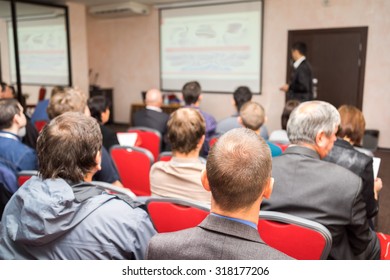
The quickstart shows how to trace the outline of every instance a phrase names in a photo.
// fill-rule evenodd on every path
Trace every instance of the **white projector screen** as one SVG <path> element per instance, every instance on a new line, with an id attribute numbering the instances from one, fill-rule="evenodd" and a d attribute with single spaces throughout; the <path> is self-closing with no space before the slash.
<path id="1" fill-rule="evenodd" d="M 262 20 L 262 1 L 245 2 L 164 9 L 160 10 L 160 72 L 161 86 L 163 91 L 180 91 L 185 83 L 192 80 L 197 80 L 201 84 L 203 92 L 224 92 L 231 93 L 239 86 L 248 86 L 253 93 L 260 93 L 261 86 Z"/>
<path id="2" fill-rule="evenodd" d="M 21 80 L 22 84 L 53 85 L 69 85 L 69 70 L 68 57 L 67 34 L 65 19 L 63 16 L 58 18 L 42 19 L 38 20 L 18 21 L 18 40 Z M 11 51 L 11 78 L 12 82 L 16 82 L 16 71 L 14 53 L 15 52 Z M 8 31 L 10 50 L 14 50 L 12 25 L 10 22 L 8 26 Z"/>

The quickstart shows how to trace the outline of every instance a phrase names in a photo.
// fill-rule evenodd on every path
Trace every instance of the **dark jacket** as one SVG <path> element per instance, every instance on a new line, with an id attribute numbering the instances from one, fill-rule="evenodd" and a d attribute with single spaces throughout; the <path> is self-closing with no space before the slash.
<path id="1" fill-rule="evenodd" d="M 376 215 L 379 209 L 377 200 L 375 200 L 373 186 L 374 188 L 373 163 L 373 159 L 370 157 L 354 149 L 354 148 L 350 143 L 346 141 L 341 139 L 337 139 L 332 150 L 324 160 L 335 163 L 343 167 L 348 169 L 360 177 L 361 177 L 363 184 L 363 198 L 366 204 L 367 217 L 370 218 Z"/>
<path id="2" fill-rule="evenodd" d="M 297 68 L 292 71 L 291 78 L 289 86 L 289 90 L 287 93 L 287 100 L 295 99 L 301 101 L 301 102 L 311 100 L 313 99 L 312 69 L 310 65 L 305 58 Z"/>
<path id="3" fill-rule="evenodd" d="M 276 179 L 270 199 L 264 199 L 262 203 L 262 210 L 277 211 L 293 215 L 315 221 L 327 227 L 332 236 L 332 247 L 329 255 L 329 259 L 379 259 L 380 249 L 380 244 L 375 232 L 370 229 L 366 215 L 366 208 L 362 193 L 362 181 L 358 176 L 343 167 L 321 160 L 317 152 L 311 149 L 300 146 L 290 146 L 281 156 L 273 158 L 272 176 Z"/>

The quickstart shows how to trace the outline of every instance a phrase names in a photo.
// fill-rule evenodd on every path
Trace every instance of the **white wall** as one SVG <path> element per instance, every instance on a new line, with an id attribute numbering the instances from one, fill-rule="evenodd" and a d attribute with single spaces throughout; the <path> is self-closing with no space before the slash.
<path id="1" fill-rule="evenodd" d="M 268 115 L 268 127 L 271 131 L 280 127 L 280 117 L 284 102 L 284 95 L 277 89 L 285 82 L 286 72 L 287 36 L 287 30 L 364 26 L 369 26 L 363 105 L 363 112 L 366 118 L 367 128 L 380 130 L 379 146 L 384 147 L 390 147 L 390 112 L 387 108 L 390 104 L 390 94 L 387 94 L 390 75 L 390 57 L 387 53 L 390 48 L 390 37 L 387 32 L 390 28 L 390 18 L 387 13 L 390 9 L 390 1 L 384 0 L 328 0 L 329 5 L 324 5 L 325 1 L 317 0 L 265 0 L 264 14 L 263 47 L 263 76 L 262 95 L 253 98 L 264 106 Z M 159 65 L 158 12 L 154 10 L 149 16 L 133 17 L 120 19 L 100 20 L 89 17 L 87 21 L 89 66 L 100 74 L 98 83 L 102 86 L 114 87 L 115 116 L 115 122 L 129 122 L 129 108 L 131 103 L 141 101 L 140 91 L 159 86 Z M 206 111 L 214 115 L 218 120 L 233 113 L 234 109 L 231 105 L 231 96 L 220 94 L 205 94 L 201 107 Z"/>

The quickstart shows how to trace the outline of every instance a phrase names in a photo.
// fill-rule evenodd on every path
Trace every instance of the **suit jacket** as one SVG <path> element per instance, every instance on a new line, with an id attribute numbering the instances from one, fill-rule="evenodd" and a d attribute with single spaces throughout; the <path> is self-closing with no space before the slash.
<path id="1" fill-rule="evenodd" d="M 148 109 L 144 109 L 134 113 L 132 121 L 133 122 L 133 126 L 142 126 L 158 130 L 163 138 L 167 131 L 167 124 L 169 117 L 169 115 L 163 112 L 160 112 Z"/>
<path id="2" fill-rule="evenodd" d="M 301 101 L 301 102 L 311 100 L 313 99 L 313 92 L 312 75 L 312 71 L 310 65 L 305 58 L 300 64 L 291 74 L 291 80 L 289 86 L 289 90 L 287 93 L 287 100 L 295 99 Z"/>
<path id="3" fill-rule="evenodd" d="M 290 146 L 282 155 L 273 159 L 273 166 L 272 175 L 275 180 L 272 194 L 270 200 L 264 199 L 262 203 L 262 210 L 278 211 L 294 215 L 318 222 L 328 228 L 332 236 L 332 247 L 329 257 L 331 259 L 378 259 L 380 251 L 379 241 L 375 234 L 369 227 L 366 215 L 365 203 L 362 194 L 362 184 L 361 179 L 350 171 L 335 164 L 320 160 L 319 156 L 315 151 L 305 147 L 297 146 Z"/>
<path id="4" fill-rule="evenodd" d="M 291 259 L 290 257 L 266 245 L 261 239 L 257 230 L 249 226 L 238 222 L 210 215 L 197 227 L 170 233 L 158 234 L 150 241 L 147 252 L 147 259 L 176 259 L 180 260 L 193 259 L 210 259 L 215 260 L 220 259 Z"/>

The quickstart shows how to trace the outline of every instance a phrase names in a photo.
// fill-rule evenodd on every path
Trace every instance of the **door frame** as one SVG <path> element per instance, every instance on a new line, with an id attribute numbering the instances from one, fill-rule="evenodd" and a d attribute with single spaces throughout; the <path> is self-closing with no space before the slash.
<path id="1" fill-rule="evenodd" d="M 367 46 L 368 30 L 368 26 L 364 26 L 362 27 L 331 28 L 319 29 L 314 29 L 292 30 L 288 30 L 287 60 L 286 81 L 289 81 L 291 70 L 290 64 L 291 58 L 291 47 L 293 43 L 293 35 L 299 35 L 322 34 L 331 33 L 335 34 L 342 33 L 359 33 L 361 38 L 360 47 L 360 58 L 358 62 L 359 66 L 358 83 L 357 102 L 356 106 L 362 111 L 363 100 L 364 86 L 365 70 L 366 56 Z"/>

